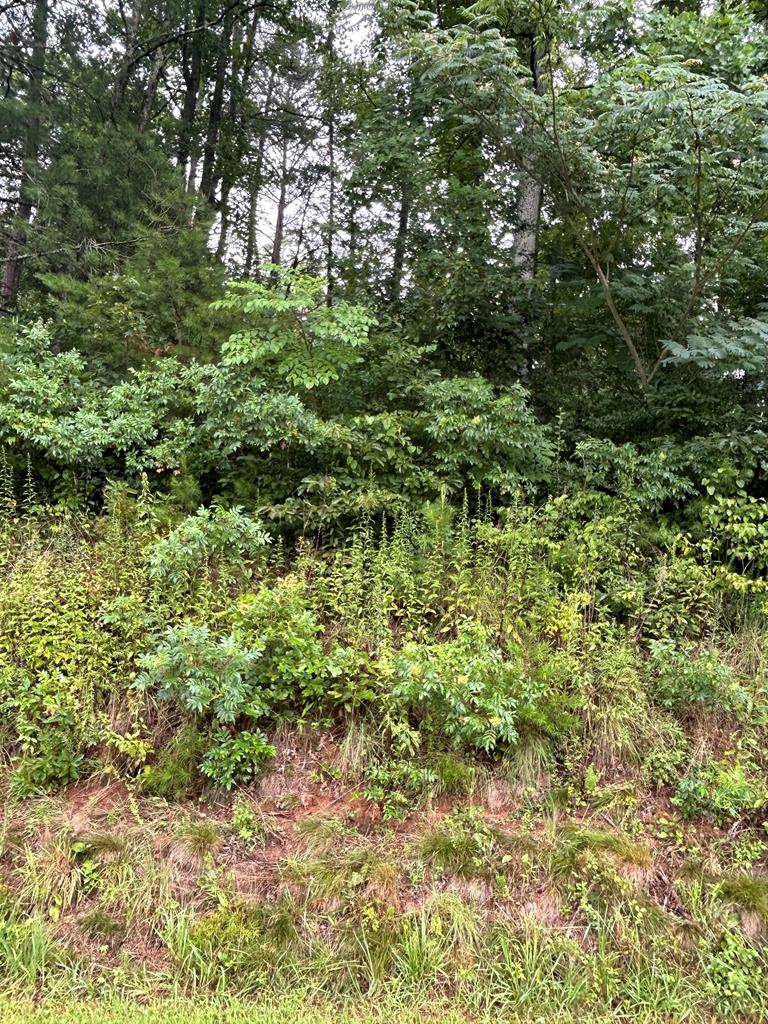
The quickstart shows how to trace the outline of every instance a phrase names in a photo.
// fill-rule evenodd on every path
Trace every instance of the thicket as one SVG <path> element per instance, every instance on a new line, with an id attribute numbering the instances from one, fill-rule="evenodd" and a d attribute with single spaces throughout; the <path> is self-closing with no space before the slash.
<path id="1" fill-rule="evenodd" d="M 404 504 L 360 522 L 329 548 L 306 536 L 291 542 L 239 508 L 216 506 L 168 521 L 169 509 L 150 495 L 113 484 L 103 516 L 19 510 L 8 498 L 2 527 L 4 587 L 1 599 L 3 735 L 17 793 L 59 785 L 106 766 L 169 794 L 198 790 L 205 780 L 227 787 L 249 781 L 270 762 L 269 733 L 286 722 L 344 727 L 352 721 L 374 721 L 381 742 L 366 768 L 372 792 L 395 814 L 435 784 L 436 766 L 445 755 L 515 764 L 531 784 L 541 772 L 569 787 L 589 779 L 635 779 L 670 788 L 673 803 L 687 815 L 705 815 L 720 823 L 759 813 L 764 801 L 765 680 L 761 642 L 765 602 L 764 557 L 768 501 L 705 492 L 688 508 L 685 526 L 660 510 L 665 494 L 682 486 L 659 453 L 657 491 L 651 499 L 629 476 L 612 492 L 580 486 L 537 504 L 521 496 L 496 509 L 483 491 L 467 492 L 462 506 L 438 499 L 417 509 Z M 654 466 L 645 461 L 640 473 L 648 491 Z"/>

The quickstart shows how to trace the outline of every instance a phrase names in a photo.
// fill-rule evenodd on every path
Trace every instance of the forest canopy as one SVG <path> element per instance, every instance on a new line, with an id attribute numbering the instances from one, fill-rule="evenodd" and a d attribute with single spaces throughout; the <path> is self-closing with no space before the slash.
<path id="1" fill-rule="evenodd" d="M 732 461 L 761 494 L 765 445 L 762 423 L 768 321 L 765 302 L 768 144 L 768 37 L 759 3 L 480 1 L 476 3 L 327 3 L 137 0 L 115 6 L 38 0 L 4 4 L 0 154 L 3 256 L 0 439 L 18 479 L 30 468 L 49 499 L 98 505 L 105 480 L 151 474 L 152 486 L 192 508 L 200 501 L 237 499 L 303 526 L 474 486 L 501 494 L 516 486 L 557 487 L 556 462 L 599 440 L 604 459 L 628 443 L 647 455 L 667 449 L 692 484 Z"/>

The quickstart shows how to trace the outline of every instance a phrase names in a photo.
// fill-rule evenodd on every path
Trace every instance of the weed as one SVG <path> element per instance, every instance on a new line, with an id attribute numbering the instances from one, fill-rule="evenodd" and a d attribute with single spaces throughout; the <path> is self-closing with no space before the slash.
<path id="1" fill-rule="evenodd" d="M 197 768 L 205 749 L 205 740 L 195 725 L 189 723 L 181 726 L 166 745 L 160 750 L 156 763 L 145 767 L 140 778 L 142 789 L 149 794 L 171 800 L 178 799 L 191 793 L 195 787 Z"/>
<path id="2" fill-rule="evenodd" d="M 179 824 L 176 829 L 176 836 L 196 862 L 201 863 L 212 860 L 222 841 L 221 829 L 218 823 L 211 819 L 194 819 Z"/>
<path id="3" fill-rule="evenodd" d="M 64 833 L 48 840 L 39 851 L 26 846 L 19 889 L 19 899 L 21 904 L 37 911 L 46 911 L 53 920 L 58 920 L 62 912 L 75 904 L 79 897 L 83 882 L 83 876 L 77 864 L 76 855 L 70 836 Z"/>
<path id="4" fill-rule="evenodd" d="M 424 834 L 420 845 L 422 856 L 431 863 L 438 871 L 454 873 L 463 877 L 490 877 L 511 860 L 510 854 L 504 852 L 505 836 L 485 822 L 479 810 L 471 808 L 447 816 L 434 828 Z"/>
<path id="5" fill-rule="evenodd" d="M 764 921 L 768 923 L 768 878 L 740 874 L 718 880 L 717 889 L 722 897 L 727 901 L 745 912 L 756 915 Z"/>
<path id="6" fill-rule="evenodd" d="M 46 973 L 60 958 L 47 925 L 40 919 L 34 916 L 22 921 L 12 921 L 0 922 L 0 975 L 29 987 L 33 987 L 42 981 Z"/>
<path id="7" fill-rule="evenodd" d="M 113 948 L 117 947 L 123 942 L 126 932 L 125 924 L 101 908 L 96 907 L 79 918 L 79 927 L 83 933 L 106 943 Z"/>
<path id="8" fill-rule="evenodd" d="M 239 793 L 235 798 L 232 808 L 232 827 L 239 838 L 245 843 L 264 846 L 270 839 L 279 833 L 279 828 L 275 817 L 263 811 L 258 805 Z"/>

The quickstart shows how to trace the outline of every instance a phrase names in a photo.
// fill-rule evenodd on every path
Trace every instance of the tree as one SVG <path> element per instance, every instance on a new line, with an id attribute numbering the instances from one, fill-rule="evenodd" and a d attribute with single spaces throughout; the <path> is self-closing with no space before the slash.
<path id="1" fill-rule="evenodd" d="M 42 115 L 41 104 L 45 72 L 49 17 L 49 0 L 35 0 L 32 22 L 32 44 L 28 67 L 24 115 L 26 123 L 23 139 L 16 219 L 10 226 L 0 299 L 3 306 L 10 309 L 16 304 L 21 277 L 27 228 L 34 208 L 34 182 L 39 165 L 42 125 Z"/>

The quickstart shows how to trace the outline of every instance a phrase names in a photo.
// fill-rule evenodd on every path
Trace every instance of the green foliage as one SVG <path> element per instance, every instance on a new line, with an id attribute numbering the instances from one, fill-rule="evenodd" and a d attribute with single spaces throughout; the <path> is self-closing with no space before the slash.
<path id="1" fill-rule="evenodd" d="M 518 707 L 529 697 L 521 664 L 504 660 L 500 650 L 492 646 L 487 630 L 474 622 L 460 626 L 457 638 L 434 645 L 408 643 L 385 663 L 382 684 L 388 694 L 387 702 L 395 734 L 405 746 L 409 742 L 396 723 L 407 723 L 411 714 L 426 736 L 445 736 L 455 747 L 491 751 L 513 743 L 517 739 Z"/>
<path id="2" fill-rule="evenodd" d="M 215 990 L 239 979 L 247 982 L 255 990 L 265 985 L 282 952 L 279 938 L 269 928 L 258 908 L 243 906 L 215 911 L 181 930 L 172 940 L 174 954 L 180 967 L 185 973 L 197 976 L 203 986 Z"/>
<path id="3" fill-rule="evenodd" d="M 480 1 L 476 3 L 159 3 L 58 5 L 36 0 L 4 5 L 2 145 L 0 400 L 0 745 L 10 806 L 0 830 L 0 982 L 41 996 L 51 982 L 89 999 L 112 985 L 141 1002 L 146 989 L 246 994 L 304 985 L 314 994 L 412 1000 L 423 1018 L 434 996 L 466 1018 L 761 1020 L 767 1018 L 763 818 L 768 804 L 766 312 L 768 37 L 758 3 Z M 165 805 L 254 782 L 279 750 L 275 776 L 231 806 L 220 791 L 214 817 Z M 82 965 L 59 954 L 42 914 L 85 955 Z M 157 971 L 136 970 L 135 952 L 152 948 Z M 272 900 L 259 907 L 241 902 L 246 886 Z M 302 815 L 305 780 L 320 813 Z"/>
<path id="4" fill-rule="evenodd" d="M 141 690 L 156 688 L 161 699 L 177 701 L 185 711 L 198 715 L 210 714 L 215 720 L 231 724 L 243 715 L 255 720 L 265 714 L 268 708 L 255 681 L 255 666 L 262 653 L 261 647 L 243 647 L 233 635 L 215 635 L 208 626 L 190 623 L 167 628 L 153 651 L 140 656 L 139 663 L 144 670 L 134 684 Z"/>
<path id="5" fill-rule="evenodd" d="M 700 955 L 703 962 L 707 988 L 720 1014 L 730 1015 L 750 1009 L 753 1004 L 753 988 L 756 978 L 764 979 L 765 969 L 755 948 L 742 934 L 727 931 L 718 944 L 713 948 L 704 945 Z"/>
<path id="6" fill-rule="evenodd" d="M 760 810 L 768 800 L 768 791 L 762 776 L 752 764 L 730 758 L 717 762 L 708 762 L 692 768 L 680 780 L 672 801 L 687 817 L 704 816 L 719 824 L 741 818 Z"/>
<path id="7" fill-rule="evenodd" d="M 741 873 L 728 878 L 722 879 L 718 884 L 717 888 L 722 897 L 744 912 L 752 913 L 764 920 L 768 920 L 768 885 L 764 877 L 747 875 Z M 764 849 L 758 851 L 758 857 L 763 853 Z"/>
<path id="8" fill-rule="evenodd" d="M 261 809 L 239 793 L 234 800 L 232 808 L 232 827 L 240 840 L 248 844 L 259 844 L 264 845 L 276 831 L 274 817 L 264 813 Z"/>
<path id="9" fill-rule="evenodd" d="M 242 730 L 232 735 L 221 729 L 213 731 L 212 738 L 213 742 L 200 763 L 200 771 L 215 783 L 229 789 L 238 784 L 247 782 L 254 778 L 264 766 L 264 762 L 274 757 L 275 749 L 268 741 L 263 732 Z"/>
<path id="10" fill-rule="evenodd" d="M 679 710 L 696 705 L 745 713 L 750 710 L 750 699 L 748 691 L 735 680 L 733 670 L 723 663 L 715 651 L 701 652 L 681 650 L 670 641 L 651 641 L 649 667 L 656 674 L 655 697 L 664 708 Z"/>
<path id="11" fill-rule="evenodd" d="M 125 671 L 130 653 L 101 628 L 99 612 L 100 582 L 88 580 L 84 574 L 67 568 L 67 547 L 71 542 L 64 534 L 64 557 L 59 559 L 32 545 L 8 572 L 0 603 L 2 634 L 0 641 L 0 702 L 5 725 L 5 742 L 18 747 L 23 755 L 15 779 L 20 792 L 75 780 L 85 763 L 87 749 L 104 736 L 98 718 L 113 675 Z"/>
<path id="12" fill-rule="evenodd" d="M 187 623 L 168 628 L 152 652 L 141 655 L 137 660 L 143 670 L 134 683 L 143 692 L 156 687 L 160 699 L 172 701 L 204 723 L 213 722 L 215 727 L 209 734 L 207 748 L 200 762 L 200 771 L 213 781 L 227 788 L 253 777 L 263 759 L 271 757 L 275 752 L 261 731 L 241 730 L 234 734 L 221 727 L 248 720 L 255 721 L 264 718 L 270 710 L 268 696 L 260 687 L 256 666 L 264 648 L 242 646 L 233 635 L 215 636 L 206 625 Z M 160 769 L 160 778 L 168 772 Z"/>
<path id="13" fill-rule="evenodd" d="M 325 645 L 319 637 L 324 628 L 308 606 L 308 596 L 301 580 L 285 577 L 242 598 L 235 607 L 233 615 L 234 629 L 244 643 L 257 643 L 263 652 L 257 671 L 261 687 L 271 707 L 277 710 L 282 707 L 304 709 L 330 707 L 341 707 L 348 711 L 373 696 L 370 686 L 360 674 L 366 664 L 363 654 L 336 644 Z"/>
<path id="14" fill-rule="evenodd" d="M 325 301 L 323 280 L 302 273 L 268 265 L 263 269 L 273 276 L 273 287 L 254 282 L 230 282 L 228 296 L 215 302 L 214 307 L 239 314 L 246 319 L 248 327 L 232 336 L 222 347 L 225 364 L 252 368 L 291 386 L 309 389 L 338 380 L 342 372 L 363 360 L 359 350 L 366 346 L 370 329 L 377 322 L 363 307 L 341 301 L 330 305 Z"/>
<path id="15" fill-rule="evenodd" d="M 468 480 L 477 486 L 496 487 L 509 491 L 522 480 L 537 481 L 548 479 L 551 471 L 552 447 L 545 433 L 541 431 L 526 402 L 526 394 L 518 384 L 498 394 L 488 382 L 477 376 L 442 380 L 424 388 L 423 399 L 428 412 L 423 417 L 425 431 L 435 444 L 436 471 L 454 488 Z"/>
<path id="16" fill-rule="evenodd" d="M 502 871 L 505 865 L 511 861 L 511 854 L 503 852 L 503 844 L 494 828 L 487 824 L 478 809 L 471 808 L 445 816 L 438 826 L 424 835 L 421 842 L 421 854 L 440 871 L 454 873 L 467 878 L 488 876 Z"/>
<path id="17" fill-rule="evenodd" d="M 17 982 L 21 981 L 30 988 L 39 983 L 60 956 L 46 923 L 38 918 L 31 918 L 25 921 L 0 921 L 0 969 L 5 976 Z"/>
<path id="18" fill-rule="evenodd" d="M 101 369 L 78 351 L 58 351 L 48 328 L 40 323 L 12 334 L 0 356 L 0 438 L 14 454 L 17 469 L 28 456 L 50 493 L 70 503 L 91 499 L 103 484 L 103 473 L 133 480 L 147 472 L 184 508 L 194 508 L 203 496 L 225 495 L 292 523 L 316 521 L 329 523 L 388 508 L 403 492 L 415 501 L 460 489 L 468 483 L 504 490 L 548 478 L 552 460 L 550 439 L 529 410 L 526 393 L 519 387 L 500 389 L 478 377 L 439 377 L 412 346 L 396 357 L 380 342 L 365 369 L 357 370 L 358 350 L 371 322 L 364 310 L 339 304 L 314 307 L 305 330 L 318 336 L 307 350 L 301 321 L 286 326 L 280 310 L 280 291 L 255 284 L 267 297 L 257 301 L 269 331 L 286 332 L 294 371 L 270 370 L 269 363 L 247 370 L 225 358 L 209 363 L 165 357 L 125 371 L 118 380 L 105 383 Z M 317 279 L 302 278 L 314 294 L 321 285 Z M 224 517 L 207 529 L 225 529 Z"/>
<path id="19" fill-rule="evenodd" d="M 179 799 L 191 793 L 194 789 L 199 762 L 204 753 L 206 745 L 205 738 L 194 724 L 186 723 L 175 731 L 168 742 L 160 750 L 154 763 L 144 767 L 140 776 L 141 788 L 148 793 L 168 800 Z"/>
<path id="20" fill-rule="evenodd" d="M 537 507 L 520 500 L 495 515 L 482 497 L 468 496 L 458 510 L 445 501 L 426 504 L 420 514 L 403 506 L 378 525 L 366 519 L 332 550 L 302 542 L 292 552 L 283 539 L 269 550 L 263 526 L 240 509 L 208 508 L 164 526 L 166 513 L 145 494 L 111 491 L 112 512 L 84 528 L 73 518 L 8 522 L 3 542 L 9 582 L 0 601 L 4 751 L 13 759 L 17 793 L 60 785 L 101 764 L 138 774 L 144 791 L 168 798 L 197 792 L 201 778 L 228 787 L 253 779 L 272 756 L 271 730 L 284 723 L 342 725 L 351 714 L 376 725 L 352 775 L 389 817 L 472 786 L 477 761 L 503 757 L 511 782 L 537 790 L 562 783 L 568 799 L 601 799 L 609 779 L 626 787 L 638 780 L 672 788 L 683 812 L 725 821 L 758 808 L 764 702 L 760 592 L 745 593 L 707 559 L 707 523 L 695 523 L 698 541 L 683 548 L 672 526 L 651 530 L 641 502 L 631 500 L 628 483 L 620 496 L 581 490 L 575 502 L 554 498 Z M 704 714 L 728 716 L 732 742 L 752 752 L 751 759 L 731 763 L 724 741 L 717 742 L 699 767 L 687 767 Z M 667 606 L 675 609 L 668 636 L 660 626 Z"/>
<path id="21" fill-rule="evenodd" d="M 212 510 L 200 507 L 194 516 L 188 516 L 165 537 L 154 544 L 149 554 L 149 577 L 158 587 L 177 596 L 184 590 L 194 590 L 203 574 L 212 575 L 226 585 L 235 584 L 246 570 L 248 560 L 256 559 L 261 549 L 269 543 L 269 537 L 258 522 L 243 513 L 240 508 L 226 509 L 217 507 Z"/>
<path id="22" fill-rule="evenodd" d="M 394 757 L 365 766 L 364 774 L 366 783 L 364 793 L 367 799 L 377 802 L 382 808 L 383 818 L 388 819 L 403 817 L 413 808 L 437 793 L 440 788 L 440 776 L 434 767 L 398 757 Z"/>

